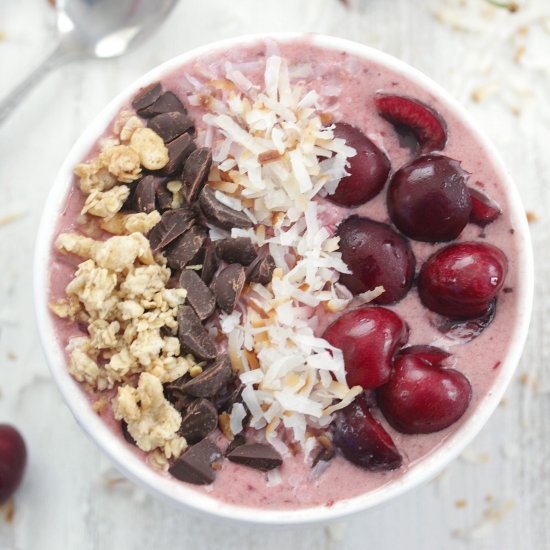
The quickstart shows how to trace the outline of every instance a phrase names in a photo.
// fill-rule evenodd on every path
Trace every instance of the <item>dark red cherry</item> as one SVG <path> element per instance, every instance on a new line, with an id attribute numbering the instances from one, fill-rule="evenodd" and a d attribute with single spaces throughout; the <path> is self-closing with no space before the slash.
<path id="1" fill-rule="evenodd" d="M 470 215 L 470 222 L 483 227 L 491 223 L 498 218 L 502 211 L 501 210 L 498 204 L 486 195 L 478 190 L 470 187 L 468 189 L 470 196 L 472 207 Z"/>
<path id="2" fill-rule="evenodd" d="M 423 266 L 417 281 L 419 295 L 422 302 L 427 308 L 439 314 L 458 319 L 465 319 L 484 316 L 503 284 L 507 271 L 508 262 L 504 253 L 495 246 L 479 242 L 467 242 L 450 245 L 440 250 L 430 257 Z"/>
<path id="3" fill-rule="evenodd" d="M 4 424 L 0 424 L 0 505 L 6 503 L 16 490 L 20 484 L 25 469 L 27 456 L 25 443 L 18 431 L 14 427 Z"/>
<path id="4" fill-rule="evenodd" d="M 414 345 L 401 349 L 399 352 L 399 356 L 412 355 L 430 364 L 439 366 L 444 360 L 450 356 L 449 353 L 437 347 L 428 345 Z"/>
<path id="5" fill-rule="evenodd" d="M 387 199 L 389 213 L 393 222 L 401 232 L 413 239 L 430 242 L 448 241 L 457 238 L 468 222 L 471 210 L 471 202 L 466 183 L 468 175 L 460 166 L 458 161 L 442 155 L 427 155 L 416 159 L 405 165 L 392 176 L 388 190 Z"/>
<path id="6" fill-rule="evenodd" d="M 403 298 L 412 285 L 415 269 L 415 259 L 408 240 L 400 235 L 389 226 L 364 217 L 352 216 L 342 222 L 337 229 L 337 234 L 340 238 L 340 250 L 344 261 L 348 266 L 352 273 L 340 275 L 340 280 L 352 293 L 357 294 L 373 289 L 378 286 L 382 285 L 386 291 L 373 302 L 379 304 L 392 304 Z"/>
<path id="7" fill-rule="evenodd" d="M 348 175 L 340 181 L 334 194 L 326 196 L 333 202 L 343 206 L 354 206 L 365 203 L 379 193 L 387 180 L 391 166 L 388 157 L 368 138 L 360 130 L 346 123 L 335 123 L 334 135 L 345 140 L 347 145 L 354 148 L 358 154 L 348 159 L 349 165 L 347 169 Z"/>
<path id="8" fill-rule="evenodd" d="M 408 341 L 408 330 L 405 324 L 397 314 L 387 308 L 364 306 L 344 314 L 328 327 L 323 336 L 332 345 L 342 350 L 346 369 L 346 380 L 350 386 L 360 385 L 364 388 L 375 388 L 387 382 L 391 374 L 393 357 L 398 349 Z"/>
<path id="9" fill-rule="evenodd" d="M 418 100 L 403 96 L 379 94 L 375 98 L 375 103 L 380 115 L 399 128 L 404 128 L 413 133 L 419 143 L 421 154 L 443 149 L 446 143 L 447 138 L 445 122 L 437 112 Z"/>
<path id="10" fill-rule="evenodd" d="M 439 431 L 448 427 L 458 420 L 465 413 L 471 398 L 471 386 L 467 378 L 457 370 L 440 367 L 441 362 L 440 357 L 432 361 L 423 353 L 416 354 L 411 352 L 398 355 L 395 361 L 395 370 L 389 382 L 377 390 L 377 401 L 381 411 L 392 427 L 403 433 L 412 434 L 429 433 Z M 441 357 L 447 353 L 441 350 Z"/>
<path id="11" fill-rule="evenodd" d="M 402 463 L 402 458 L 390 436 L 378 421 L 374 419 L 369 410 L 365 397 L 361 394 L 353 402 L 336 415 L 333 425 L 333 439 L 335 446 L 341 450 L 345 458 L 357 466 L 373 471 L 393 470 L 400 467 Z"/>

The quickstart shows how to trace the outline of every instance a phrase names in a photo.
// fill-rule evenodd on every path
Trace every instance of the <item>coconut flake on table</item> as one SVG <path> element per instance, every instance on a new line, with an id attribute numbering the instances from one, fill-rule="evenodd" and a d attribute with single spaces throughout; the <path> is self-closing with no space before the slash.
<path id="1" fill-rule="evenodd" d="M 339 237 L 334 237 L 321 220 L 322 207 L 315 196 L 334 192 L 340 179 L 347 175 L 348 159 L 357 152 L 334 134 L 333 127 L 324 126 L 321 117 L 319 93 L 293 83 L 285 60 L 273 54 L 266 61 L 263 89 L 247 79 L 238 65 L 226 64 L 223 76 L 232 86 L 205 86 L 215 100 L 203 102 L 209 110 L 202 118 L 214 137 L 214 163 L 209 180 L 216 189 L 216 198 L 226 205 L 246 213 L 257 226 L 252 229 L 231 231 L 232 237 L 247 237 L 257 244 L 266 244 L 275 264 L 272 281 L 267 286 L 251 282 L 241 303 L 242 312 L 220 315 L 221 331 L 228 336 L 228 353 L 243 385 L 242 400 L 250 415 L 250 427 L 265 430 L 265 439 L 284 455 L 288 453 L 283 434 L 300 443 L 306 459 L 317 445 L 313 432 L 327 428 L 334 412 L 346 406 L 363 390 L 358 386 L 350 388 L 347 384 L 342 352 L 315 334 L 320 310 L 341 311 L 355 298 L 337 282 L 341 273 L 350 273 L 338 250 Z M 234 407 L 230 415 L 231 429 L 235 435 L 242 431 L 243 409 Z M 376 298 L 383 289 L 374 289 L 355 299 L 363 304 Z M 324 87 L 325 96 L 337 97 L 339 93 L 336 84 Z M 297 72 L 302 74 L 306 67 L 301 66 Z"/>

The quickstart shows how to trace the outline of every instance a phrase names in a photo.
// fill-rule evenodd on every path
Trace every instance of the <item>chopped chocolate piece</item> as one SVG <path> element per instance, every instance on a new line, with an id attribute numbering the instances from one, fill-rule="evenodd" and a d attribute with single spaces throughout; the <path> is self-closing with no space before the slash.
<path id="1" fill-rule="evenodd" d="M 232 410 L 234 404 L 238 402 L 242 404 L 242 393 L 245 386 L 239 382 L 237 387 L 231 383 L 217 393 L 212 399 L 213 404 L 214 404 L 219 412 L 227 412 Z M 246 423 L 249 420 L 247 416 Z"/>
<path id="2" fill-rule="evenodd" d="M 216 199 L 215 194 L 215 190 L 206 184 L 199 197 L 199 205 L 207 220 L 214 226 L 229 230 L 235 227 L 245 229 L 253 226 L 252 222 L 245 213 L 230 208 Z"/>
<path id="3" fill-rule="evenodd" d="M 162 171 L 164 173 L 169 175 L 174 174 L 180 170 L 184 162 L 195 148 L 196 147 L 193 140 L 189 134 L 184 134 L 174 140 L 167 145 L 169 157 L 169 161 Z"/>
<path id="4" fill-rule="evenodd" d="M 188 230 L 193 224 L 195 220 L 193 211 L 188 208 L 184 207 L 179 209 L 169 210 L 162 214 L 160 222 L 152 228 L 148 235 L 152 250 L 155 252 L 161 250 Z"/>
<path id="5" fill-rule="evenodd" d="M 155 198 L 157 186 L 166 180 L 162 178 L 150 175 L 146 175 L 137 182 L 133 195 L 133 209 L 139 212 L 151 213 L 156 207 Z"/>
<path id="6" fill-rule="evenodd" d="M 141 88 L 134 98 L 132 102 L 132 107 L 137 111 L 144 109 L 148 107 L 158 100 L 162 92 L 162 88 L 160 82 L 156 82 L 144 88 Z"/>
<path id="7" fill-rule="evenodd" d="M 202 264 L 201 277 L 205 284 L 209 285 L 211 282 L 219 266 L 219 260 L 216 253 L 216 246 L 212 243 L 208 243 L 204 248 L 204 256 Z"/>
<path id="8" fill-rule="evenodd" d="M 144 118 L 151 118 L 163 113 L 172 112 L 178 112 L 186 114 L 187 112 L 184 106 L 174 93 L 170 92 L 166 92 L 161 95 L 151 104 L 149 106 L 142 109 L 138 109 L 138 114 Z"/>
<path id="9" fill-rule="evenodd" d="M 165 254 L 170 268 L 178 270 L 181 270 L 194 259 L 196 258 L 207 238 L 207 232 L 205 228 L 198 226 L 193 226 L 176 240 L 169 248 Z"/>
<path id="10" fill-rule="evenodd" d="M 213 463 L 219 460 L 222 456 L 220 449 L 213 443 L 207 439 L 203 439 L 200 443 L 192 446 L 186 451 L 181 456 L 169 469 L 170 474 L 179 480 L 198 485 L 204 485 L 212 483 L 215 479 L 215 472 L 212 467 Z"/>
<path id="11" fill-rule="evenodd" d="M 317 465 L 319 461 L 323 461 L 327 462 L 329 461 L 334 457 L 335 453 L 334 448 L 329 448 L 321 447 L 319 451 L 313 460 L 312 464 L 312 468 L 316 466 Z"/>
<path id="12" fill-rule="evenodd" d="M 251 264 L 257 256 L 257 248 L 248 237 L 238 237 L 236 238 L 229 238 L 216 241 L 216 251 L 218 256 L 227 263 L 238 263 L 244 266 L 247 266 Z"/>
<path id="13" fill-rule="evenodd" d="M 147 126 L 159 135 L 165 143 L 169 143 L 189 130 L 193 128 L 193 120 L 185 113 L 174 111 L 176 112 L 168 112 L 160 114 L 152 118 L 148 121 Z"/>
<path id="14" fill-rule="evenodd" d="M 216 305 L 215 297 L 209 288 L 205 284 L 194 270 L 187 269 L 183 269 L 180 275 L 179 282 L 181 287 L 187 290 L 187 301 L 195 311 L 198 317 L 203 321 L 209 317 L 214 312 Z"/>
<path id="15" fill-rule="evenodd" d="M 281 456 L 271 445 L 258 443 L 251 443 L 238 446 L 226 455 L 229 460 L 236 463 L 266 472 L 275 468 L 282 464 L 282 460 Z"/>
<path id="16" fill-rule="evenodd" d="M 221 270 L 210 286 L 214 294 L 219 307 L 225 312 L 229 314 L 233 311 L 244 286 L 245 282 L 245 275 L 244 268 L 239 264 L 231 264 Z"/>
<path id="17" fill-rule="evenodd" d="M 248 280 L 252 282 L 256 282 L 265 285 L 271 282 L 274 269 L 275 269 L 275 263 L 274 259 L 271 255 L 267 255 L 258 262 L 250 272 L 248 276 Z"/>
<path id="18" fill-rule="evenodd" d="M 201 360 L 214 359 L 217 354 L 216 346 L 214 341 L 204 327 L 195 312 L 190 306 L 183 305 L 179 307 L 178 316 L 178 335 L 183 351 L 194 355 L 197 359 Z M 202 394 L 197 397 L 204 397 Z"/>
<path id="19" fill-rule="evenodd" d="M 128 424 L 123 419 L 121 422 L 121 429 L 124 439 L 129 443 L 136 446 L 136 442 L 128 430 Z"/>
<path id="20" fill-rule="evenodd" d="M 186 395 L 182 395 L 176 399 L 172 404 L 173 406 L 178 412 L 183 413 L 189 408 L 194 401 L 194 397 Z"/>
<path id="21" fill-rule="evenodd" d="M 179 434 L 184 437 L 189 444 L 195 444 L 202 440 L 217 427 L 218 421 L 217 411 L 213 404 L 206 399 L 197 399 L 190 405 L 182 419 Z"/>
<path id="22" fill-rule="evenodd" d="M 193 396 L 198 397 L 209 398 L 214 396 L 233 378 L 233 373 L 228 355 L 221 355 L 199 375 L 191 379 L 181 387 L 182 391 Z"/>
<path id="23" fill-rule="evenodd" d="M 157 209 L 161 212 L 172 209 L 173 196 L 171 192 L 167 189 L 166 185 L 169 181 L 166 179 L 160 183 L 156 187 L 156 199 Z"/>
<path id="24" fill-rule="evenodd" d="M 185 191 L 187 202 L 192 203 L 197 200 L 207 180 L 212 162 L 212 154 L 210 148 L 205 147 L 194 150 L 189 156 L 185 162 L 182 174 L 182 177 L 186 191 Z"/>
<path id="25" fill-rule="evenodd" d="M 242 433 L 238 433 L 240 434 L 235 435 L 233 439 L 230 443 L 226 449 L 225 454 L 226 456 L 238 447 L 243 445 L 246 443 L 246 439 L 244 435 Z"/>

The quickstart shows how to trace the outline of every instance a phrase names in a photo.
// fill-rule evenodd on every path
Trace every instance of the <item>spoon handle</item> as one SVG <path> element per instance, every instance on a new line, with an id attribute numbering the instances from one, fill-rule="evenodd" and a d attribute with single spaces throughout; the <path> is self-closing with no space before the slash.
<path id="1" fill-rule="evenodd" d="M 0 125 L 6 120 L 33 88 L 40 82 L 45 75 L 58 66 L 69 60 L 63 42 L 60 43 L 47 58 L 44 59 L 38 67 L 37 67 L 5 97 L 0 102 Z"/>

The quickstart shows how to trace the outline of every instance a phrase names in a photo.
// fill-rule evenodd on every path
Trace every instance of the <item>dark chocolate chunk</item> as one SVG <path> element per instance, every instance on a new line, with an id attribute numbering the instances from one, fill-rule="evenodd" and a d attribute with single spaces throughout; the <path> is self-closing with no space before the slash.
<path id="1" fill-rule="evenodd" d="M 156 186 L 156 201 L 157 209 L 161 212 L 172 209 L 173 197 L 172 193 L 168 189 L 166 185 L 169 180 L 167 179 Z"/>
<path id="2" fill-rule="evenodd" d="M 193 354 L 197 359 L 202 360 L 214 359 L 217 355 L 216 345 L 214 341 L 202 324 L 195 312 L 190 306 L 182 305 L 178 311 L 178 335 L 181 346 L 184 352 Z M 201 394 L 196 397 L 206 397 Z M 198 377 L 190 381 L 194 382 Z"/>
<path id="3" fill-rule="evenodd" d="M 194 270 L 188 269 L 183 269 L 180 275 L 179 281 L 179 285 L 183 288 L 187 290 L 187 301 L 195 311 L 198 317 L 203 321 L 209 317 L 214 312 L 216 305 L 215 297 L 209 288 L 205 284 Z"/>
<path id="4" fill-rule="evenodd" d="M 233 377 L 233 373 L 228 355 L 221 355 L 199 375 L 191 379 L 181 387 L 183 392 L 197 397 L 208 398 L 215 396 Z"/>
<path id="5" fill-rule="evenodd" d="M 229 460 L 236 463 L 266 472 L 275 468 L 282 464 L 282 457 L 271 445 L 258 443 L 251 443 L 238 446 L 226 455 Z"/>
<path id="6" fill-rule="evenodd" d="M 152 118 L 148 121 L 147 126 L 159 135 L 165 143 L 169 143 L 189 130 L 193 129 L 193 120 L 185 113 L 174 111 L 176 112 L 168 112 L 160 114 Z"/>
<path id="7" fill-rule="evenodd" d="M 148 107 L 158 100 L 162 92 L 162 88 L 160 82 L 156 82 L 142 89 L 137 93 L 132 102 L 132 107 L 137 111 L 144 109 Z"/>
<path id="8" fill-rule="evenodd" d="M 247 279 L 252 282 L 256 282 L 265 285 L 272 281 L 273 272 L 275 268 L 275 263 L 274 259 L 271 255 L 267 255 L 255 264 L 254 268 L 249 272 Z"/>
<path id="9" fill-rule="evenodd" d="M 213 463 L 221 459 L 222 454 L 219 448 L 213 443 L 207 439 L 203 439 L 200 443 L 192 446 L 186 451 L 181 456 L 169 469 L 170 474 L 179 480 L 198 485 L 206 485 L 211 483 L 215 480 L 216 474 L 212 467 Z"/>
<path id="10" fill-rule="evenodd" d="M 162 214 L 161 221 L 149 232 L 148 237 L 151 247 L 154 252 L 161 250 L 171 243 L 181 235 L 191 228 L 195 220 L 193 211 L 188 208 L 184 207 L 173 210 L 169 210 Z"/>
<path id="11" fill-rule="evenodd" d="M 257 248 L 248 237 L 238 237 L 236 238 L 229 238 L 216 241 L 216 251 L 218 256 L 227 263 L 238 263 L 244 266 L 250 265 L 257 258 Z"/>
<path id="12" fill-rule="evenodd" d="M 185 162 L 182 174 L 183 183 L 184 183 L 187 202 L 191 204 L 197 200 L 207 180 L 212 162 L 212 154 L 210 148 L 204 147 L 194 150 L 188 157 Z"/>
<path id="13" fill-rule="evenodd" d="M 229 314 L 233 311 L 244 286 L 245 282 L 245 272 L 243 267 L 239 264 L 232 264 L 222 269 L 211 284 L 211 289 L 215 296 L 219 307 L 225 312 Z"/>
<path id="14" fill-rule="evenodd" d="M 163 113 L 172 112 L 178 112 L 186 114 L 187 112 L 184 106 L 174 93 L 170 92 L 166 92 L 161 95 L 150 105 L 142 109 L 138 109 L 138 114 L 144 118 L 151 118 Z"/>
<path id="15" fill-rule="evenodd" d="M 186 265 L 196 258 L 207 238 L 207 232 L 205 228 L 198 226 L 193 226 L 176 240 L 166 251 L 166 256 L 169 267 L 173 269 L 180 270 L 184 269 Z"/>
<path id="16" fill-rule="evenodd" d="M 202 211 L 207 220 L 214 226 L 229 230 L 235 227 L 245 229 L 253 226 L 252 222 L 245 213 L 230 208 L 216 199 L 215 194 L 215 190 L 206 184 L 199 197 L 199 204 Z"/>
<path id="17" fill-rule="evenodd" d="M 241 433 L 235 435 L 233 439 L 230 443 L 226 449 L 225 454 L 227 457 L 227 454 L 231 453 L 234 449 L 245 444 L 246 440 L 245 436 Z"/>
<path id="18" fill-rule="evenodd" d="M 133 437 L 129 432 L 128 429 L 128 424 L 123 419 L 121 422 L 121 429 L 124 439 L 129 443 L 136 446 L 136 442 Z"/>
<path id="19" fill-rule="evenodd" d="M 184 134 L 174 140 L 167 145 L 169 157 L 169 163 L 163 168 L 162 173 L 171 175 L 174 174 L 180 170 L 184 162 L 196 147 L 193 140 L 189 134 Z"/>
<path id="20" fill-rule="evenodd" d="M 202 440 L 216 428 L 218 424 L 218 418 L 217 411 L 213 404 L 206 399 L 197 399 L 190 405 L 182 419 L 179 434 L 184 437 L 189 444 L 195 444 Z"/>
<path id="21" fill-rule="evenodd" d="M 238 402 L 242 404 L 242 393 L 245 386 L 239 382 L 238 387 L 233 383 L 228 384 L 226 387 L 221 389 L 212 399 L 213 404 L 215 405 L 219 413 L 224 412 L 230 412 L 232 409 L 234 404 Z M 245 420 L 246 423 L 248 421 L 248 417 Z"/>
<path id="22" fill-rule="evenodd" d="M 155 202 L 157 186 L 161 184 L 165 179 L 150 175 L 146 175 L 137 182 L 133 195 L 133 209 L 139 212 L 149 213 L 156 209 L 156 202 Z"/>
<path id="23" fill-rule="evenodd" d="M 201 279 L 208 285 L 210 284 L 219 266 L 219 260 L 216 253 L 216 249 L 214 243 L 208 243 L 204 248 L 204 256 L 202 264 L 201 275 Z"/>

